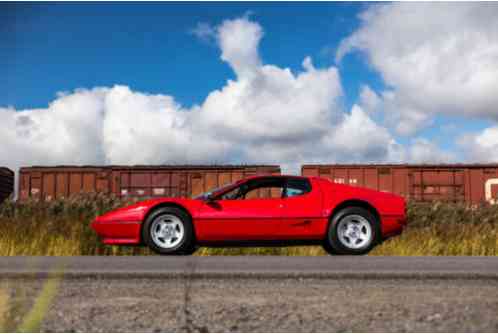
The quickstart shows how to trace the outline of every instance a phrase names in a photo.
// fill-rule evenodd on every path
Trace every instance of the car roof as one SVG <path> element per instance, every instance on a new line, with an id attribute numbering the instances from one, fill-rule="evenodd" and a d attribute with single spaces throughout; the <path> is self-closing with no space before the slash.
<path id="1" fill-rule="evenodd" d="M 265 174 L 261 174 L 259 175 L 255 175 L 249 176 L 243 179 L 244 180 L 249 180 L 263 178 L 286 178 L 305 179 L 309 179 L 309 177 L 302 176 L 296 175 L 279 175 Z"/>

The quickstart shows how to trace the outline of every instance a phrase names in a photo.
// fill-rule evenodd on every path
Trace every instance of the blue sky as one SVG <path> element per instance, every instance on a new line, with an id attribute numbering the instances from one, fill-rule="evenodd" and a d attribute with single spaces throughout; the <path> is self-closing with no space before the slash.
<path id="1" fill-rule="evenodd" d="M 326 3 L 200 3 L 0 3 L 0 74 L 0 119 L 4 141 L 9 143 L 0 153 L 13 156 L 14 151 L 23 151 L 22 156 L 0 162 L 5 165 L 67 163 L 166 163 L 179 162 L 268 163 L 281 162 L 290 166 L 306 162 L 437 162 L 498 160 L 497 94 L 498 68 L 497 4 Z M 146 152 L 132 160 L 125 151 L 135 144 L 138 150 L 150 145 Z M 201 38 L 195 32 L 200 23 L 210 30 L 209 38 Z M 272 154 L 257 154 L 262 146 Z M 79 150 L 84 152 L 76 161 L 73 154 Z M 151 136 L 167 132 L 169 137 Z M 198 151 L 185 147 L 200 146 Z"/>
<path id="2" fill-rule="evenodd" d="M 189 106 L 202 101 L 210 91 L 222 86 L 228 78 L 233 78 L 234 74 L 228 65 L 219 60 L 220 52 L 214 45 L 202 42 L 189 32 L 200 22 L 217 24 L 228 18 L 234 18 L 250 12 L 252 18 L 260 23 L 265 29 L 265 36 L 261 43 L 260 52 L 264 62 L 298 70 L 305 55 L 311 55 L 317 67 L 333 65 L 334 61 L 334 51 L 339 41 L 353 31 L 358 23 L 356 16 L 364 5 L 360 3 L 313 3 L 309 4 L 291 3 L 153 3 L 146 5 L 138 3 L 106 4 L 55 3 L 51 4 L 1 4 L 1 51 L 3 55 L 0 67 L 6 78 L 0 82 L 0 104 L 4 106 L 11 105 L 17 108 L 43 107 L 53 100 L 57 91 L 70 91 L 77 88 L 126 84 L 134 89 L 155 93 L 167 93 L 175 96 L 180 103 Z M 347 58 L 341 66 L 343 84 L 347 93 L 345 102 L 350 106 L 357 97 L 360 82 L 369 82 L 379 87 L 381 82 L 356 55 Z"/>

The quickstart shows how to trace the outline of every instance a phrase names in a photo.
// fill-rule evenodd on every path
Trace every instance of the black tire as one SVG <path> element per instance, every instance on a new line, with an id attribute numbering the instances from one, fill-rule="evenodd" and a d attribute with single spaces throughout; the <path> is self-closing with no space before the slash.
<path id="1" fill-rule="evenodd" d="M 322 246 L 327 253 L 331 255 L 339 255 L 335 249 L 333 248 L 332 247 L 328 241 L 329 240 L 324 240 Z"/>
<path id="2" fill-rule="evenodd" d="M 348 207 L 341 210 L 331 218 L 327 232 L 327 235 L 323 247 L 329 254 L 336 255 L 361 255 L 366 254 L 374 248 L 381 240 L 381 235 L 380 224 L 377 218 L 369 211 L 360 207 Z M 367 244 L 360 248 L 351 248 L 340 240 L 337 229 L 341 221 L 351 215 L 355 215 L 360 216 L 366 220 L 369 224 L 371 229 L 371 236 Z"/>
<path id="3" fill-rule="evenodd" d="M 190 255 L 194 253 L 196 249 L 195 244 L 195 238 L 193 226 L 190 216 L 183 210 L 175 207 L 164 207 L 156 210 L 151 214 L 149 215 L 144 223 L 142 230 L 142 238 L 145 244 L 153 251 L 161 255 Z M 176 246 L 169 248 L 162 247 L 153 240 L 151 229 L 155 221 L 166 215 L 176 216 L 181 222 L 185 230 L 180 242 Z"/>
<path id="4" fill-rule="evenodd" d="M 176 255 L 186 255 L 184 256 L 191 255 L 192 255 L 200 248 L 194 244 L 191 247 L 183 249 L 182 251 L 178 251 L 180 252 Z"/>

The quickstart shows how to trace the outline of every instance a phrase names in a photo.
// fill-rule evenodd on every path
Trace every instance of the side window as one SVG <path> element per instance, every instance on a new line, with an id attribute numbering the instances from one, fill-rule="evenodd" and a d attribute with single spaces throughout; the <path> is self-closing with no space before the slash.
<path id="1" fill-rule="evenodd" d="M 224 193 L 219 199 L 224 200 L 232 200 L 236 199 L 240 196 L 241 192 L 241 188 L 240 186 L 233 189 L 228 192 Z"/>
<path id="2" fill-rule="evenodd" d="M 228 200 L 258 199 L 277 199 L 282 198 L 282 194 L 284 193 L 284 180 L 279 178 L 271 178 L 267 179 L 265 178 L 263 179 L 258 179 L 244 184 L 222 195 L 219 199 Z"/>
<path id="3" fill-rule="evenodd" d="M 284 190 L 283 186 L 279 186 L 275 185 L 276 186 L 264 186 L 257 188 L 252 189 L 247 192 L 245 196 L 246 199 L 257 199 L 255 198 L 264 199 L 278 199 L 282 198 L 282 195 Z"/>
<path id="4" fill-rule="evenodd" d="M 299 196 L 310 192 L 311 190 L 311 185 L 308 179 L 299 179 L 295 178 L 297 179 L 288 179 L 287 184 L 286 192 L 286 196 L 284 196 L 288 198 L 291 197 Z"/>

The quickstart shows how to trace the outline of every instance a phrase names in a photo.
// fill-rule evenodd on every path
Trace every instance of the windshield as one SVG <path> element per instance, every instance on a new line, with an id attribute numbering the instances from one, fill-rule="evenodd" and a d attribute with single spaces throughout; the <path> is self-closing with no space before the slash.
<path id="1" fill-rule="evenodd" d="M 239 181 L 235 182 L 232 182 L 210 190 L 204 193 L 197 196 L 193 197 L 193 199 L 201 200 L 208 199 L 206 198 L 212 194 L 215 194 L 223 192 L 226 189 L 228 189 L 241 182 Z"/>

